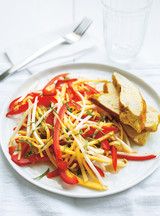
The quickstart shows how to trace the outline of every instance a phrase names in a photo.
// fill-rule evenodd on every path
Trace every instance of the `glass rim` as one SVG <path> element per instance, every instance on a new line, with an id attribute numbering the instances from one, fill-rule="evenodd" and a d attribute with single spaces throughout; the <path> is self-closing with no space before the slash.
<path id="1" fill-rule="evenodd" d="M 113 8 L 108 5 L 107 6 L 104 2 L 104 0 L 100 0 L 102 5 L 104 8 L 109 10 L 115 13 L 116 13 L 131 14 L 143 11 L 144 10 L 147 8 L 149 8 L 153 1 L 154 0 L 149 0 L 148 4 L 147 2 L 146 5 L 140 8 L 133 10 L 134 11 L 117 10 Z"/>

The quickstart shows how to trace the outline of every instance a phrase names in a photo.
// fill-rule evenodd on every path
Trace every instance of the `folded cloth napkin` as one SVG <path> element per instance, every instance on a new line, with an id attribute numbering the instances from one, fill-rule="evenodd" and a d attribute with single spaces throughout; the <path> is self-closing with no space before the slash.
<path id="1" fill-rule="evenodd" d="M 53 66 L 53 65 L 57 65 L 62 63 L 71 62 L 75 61 L 78 58 L 82 56 L 96 48 L 94 40 L 87 34 L 85 35 L 84 35 L 80 41 L 72 44 L 63 44 L 54 48 L 43 55 L 26 66 L 33 73 L 35 73 L 39 71 Z M 36 51 L 46 45 L 55 40 L 62 35 L 70 31 L 64 30 L 60 30 L 61 34 L 58 34 L 54 32 L 49 32 L 42 35 L 38 36 L 35 38 L 28 38 L 30 39 L 24 41 L 20 41 L 19 43 L 6 48 L 6 52 L 13 64 L 16 64 L 22 61 L 27 57 L 31 55 Z"/>

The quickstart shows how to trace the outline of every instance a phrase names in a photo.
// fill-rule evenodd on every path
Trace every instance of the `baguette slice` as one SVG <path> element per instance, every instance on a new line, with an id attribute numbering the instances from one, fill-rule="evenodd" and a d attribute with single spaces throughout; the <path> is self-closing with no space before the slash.
<path id="1" fill-rule="evenodd" d="M 119 118 L 122 123 L 129 125 L 133 128 L 139 133 L 143 130 L 145 126 L 146 116 L 146 105 L 145 101 L 140 93 L 138 89 L 133 83 L 123 76 L 115 72 L 112 76 L 113 83 L 119 94 L 120 110 Z"/>

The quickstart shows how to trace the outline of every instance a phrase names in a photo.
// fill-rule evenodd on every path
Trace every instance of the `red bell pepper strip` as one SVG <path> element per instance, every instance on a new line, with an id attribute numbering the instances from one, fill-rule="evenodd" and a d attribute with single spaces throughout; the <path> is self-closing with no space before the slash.
<path id="1" fill-rule="evenodd" d="M 144 156 L 140 155 L 142 156 L 138 155 L 129 155 L 121 154 L 117 153 L 117 157 L 120 158 L 130 160 L 137 161 L 141 161 L 153 159 L 157 157 L 157 156 L 152 154 L 150 155 L 142 155 Z"/>
<path id="2" fill-rule="evenodd" d="M 60 133 L 61 125 L 58 119 L 57 118 L 54 126 L 53 142 L 53 147 L 55 155 L 58 168 L 63 169 L 61 170 L 67 169 L 67 168 L 66 161 L 65 163 L 62 159 L 62 153 L 60 149 L 59 139 L 60 137 Z M 60 120 L 62 121 L 65 113 L 67 109 L 66 104 L 64 104 L 61 108 L 58 115 Z"/>
<path id="3" fill-rule="evenodd" d="M 53 142 L 53 148 L 55 155 L 58 168 L 63 169 L 61 170 L 65 170 L 67 168 L 67 164 L 62 159 L 62 153 L 60 147 L 60 143 L 59 139 L 60 137 L 60 133 L 61 125 L 58 119 L 56 119 L 54 127 Z M 59 111 L 58 115 L 60 120 L 63 121 L 63 119 L 64 115 L 67 110 L 67 106 L 73 106 L 77 108 L 78 108 L 76 103 L 69 102 L 69 103 L 62 105 L 62 106 Z"/>
<path id="4" fill-rule="evenodd" d="M 67 105 L 75 108 L 79 111 L 81 110 L 81 106 L 77 103 L 73 101 L 74 102 L 68 102 Z"/>
<path id="5" fill-rule="evenodd" d="M 66 83 L 66 84 L 70 83 L 70 84 L 78 80 L 75 78 L 74 79 L 60 80 L 58 80 L 55 86 L 55 88 L 59 88 L 61 85 Z"/>
<path id="6" fill-rule="evenodd" d="M 97 139 L 112 131 L 115 131 L 115 133 L 118 129 L 117 128 L 113 126 L 109 127 L 106 127 L 104 126 L 101 131 L 98 131 L 95 136 L 96 139 L 97 137 Z M 82 135 L 84 138 L 93 136 L 96 130 L 96 129 L 91 127 L 90 130 L 89 130 Z M 106 140 L 102 142 L 104 142 L 104 146 L 105 145 L 109 147 L 107 144 L 109 144 L 107 142 L 109 141 Z M 106 145 L 105 143 L 106 141 Z"/>
<path id="7" fill-rule="evenodd" d="M 103 129 L 97 133 L 95 137 L 96 138 L 98 139 L 99 138 L 112 131 L 116 132 L 118 129 L 115 127 L 113 126 L 109 127 L 105 126 L 101 128 Z"/>
<path id="8" fill-rule="evenodd" d="M 67 73 L 63 73 L 65 74 L 61 74 L 56 76 L 48 82 L 45 86 L 42 91 L 44 95 L 54 95 L 55 93 L 55 82 L 61 79 L 62 79 L 68 75 Z"/>
<path id="9" fill-rule="evenodd" d="M 70 88 L 66 88 L 68 89 L 66 91 L 69 97 L 69 100 L 72 101 L 73 100 L 73 96 L 72 92 Z"/>
<path id="10" fill-rule="evenodd" d="M 18 105 L 16 105 L 18 106 L 8 112 L 6 115 L 6 117 L 13 115 L 19 114 L 26 111 L 28 108 L 28 103 L 24 103 L 26 104 Z"/>
<path id="11" fill-rule="evenodd" d="M 15 99 L 9 104 L 9 110 L 11 110 L 18 104 L 18 100 L 21 98 L 19 97 Z"/>
<path id="12" fill-rule="evenodd" d="M 57 166 L 59 169 L 65 171 L 63 170 L 67 170 L 68 166 L 67 162 L 66 162 L 61 159 L 57 159 L 56 164 L 57 162 Z"/>
<path id="13" fill-rule="evenodd" d="M 58 176 L 62 177 L 61 178 L 65 183 L 73 185 L 73 184 L 77 184 L 78 182 L 78 180 L 76 176 L 71 177 L 67 175 L 67 172 L 65 171 L 63 171 L 57 168 L 56 170 L 55 168 L 55 170 L 48 173 L 47 174 L 48 179 L 49 178 L 53 178 Z"/>
<path id="14" fill-rule="evenodd" d="M 86 85 L 88 92 L 85 93 L 88 93 L 89 95 L 92 94 L 100 94 L 100 92 L 94 88 L 87 84 L 84 84 L 85 87 Z"/>
<path id="15" fill-rule="evenodd" d="M 50 112 L 46 119 L 46 123 L 52 125 L 54 124 L 54 115 L 51 111 L 51 114 Z"/>
<path id="16" fill-rule="evenodd" d="M 60 149 L 59 141 L 60 133 L 61 125 L 58 119 L 57 118 L 54 126 L 53 144 L 54 152 L 57 159 L 62 159 L 62 153 Z M 62 121 L 65 113 L 67 109 L 66 104 L 62 105 L 62 106 L 58 114 L 60 120 Z"/>
<path id="17" fill-rule="evenodd" d="M 78 94 L 73 88 L 71 84 L 72 83 L 68 83 L 68 90 L 70 95 L 68 96 L 71 96 L 71 99 L 77 102 L 77 101 L 81 101 L 81 98 Z"/>
<path id="18" fill-rule="evenodd" d="M 24 158 L 26 157 L 21 157 L 19 161 L 18 158 L 18 154 L 14 154 L 16 155 L 11 155 L 11 158 L 13 162 L 20 166 L 26 166 L 26 165 L 38 163 L 43 162 L 49 162 L 49 158 L 46 156 L 42 157 L 39 155 L 35 154 L 28 156 L 30 157 Z"/>
<path id="19" fill-rule="evenodd" d="M 105 175 L 102 169 L 101 169 L 97 166 L 95 166 L 95 167 L 101 176 L 104 177 Z"/>
<path id="20" fill-rule="evenodd" d="M 109 151 L 110 150 L 110 146 L 108 140 L 105 140 L 101 142 L 101 148 L 106 151 Z"/>
<path id="21" fill-rule="evenodd" d="M 19 160 L 18 159 L 18 154 L 14 154 L 16 155 L 11 155 L 11 158 L 14 163 L 15 163 L 19 166 L 25 166 L 31 164 L 31 162 L 28 158 L 24 158 L 24 157 Z"/>
<path id="22" fill-rule="evenodd" d="M 49 107 L 52 101 L 52 103 L 57 103 L 57 100 L 52 96 L 45 95 L 45 96 L 42 95 L 38 97 L 38 105 L 41 106 Z"/>
<path id="23" fill-rule="evenodd" d="M 100 121 L 101 118 L 97 116 L 93 117 L 89 120 L 96 122 Z"/>
<path id="24" fill-rule="evenodd" d="M 67 172 L 65 171 L 62 172 L 61 170 L 60 175 L 61 178 L 65 183 L 73 185 L 78 183 L 78 180 L 76 176 L 71 177 L 67 175 Z"/>
<path id="25" fill-rule="evenodd" d="M 16 108 L 17 105 L 22 106 L 20 105 L 26 104 L 23 102 L 27 100 L 27 98 L 31 100 L 33 102 L 36 96 L 39 96 L 39 93 L 35 92 L 32 92 L 28 94 L 27 95 L 22 101 L 17 101 L 22 97 L 19 97 L 13 100 L 9 105 L 9 109 L 10 111 Z"/>
<path id="26" fill-rule="evenodd" d="M 42 157 L 38 154 L 33 154 L 29 156 L 28 159 L 30 160 L 31 164 L 39 163 L 42 162 L 42 163 L 45 162 L 49 162 L 50 161 L 48 157 L 45 155 Z"/>
<path id="27" fill-rule="evenodd" d="M 7 117 L 13 115 L 19 114 L 26 111 L 28 108 L 28 99 L 30 99 L 33 103 L 35 98 L 35 97 L 39 95 L 39 93 L 36 93 L 32 92 L 28 94 L 22 101 L 17 101 L 21 98 L 19 97 L 12 101 L 9 105 L 9 111 L 6 115 Z"/>
<path id="28" fill-rule="evenodd" d="M 96 128 L 91 127 L 90 129 L 83 134 L 82 135 L 84 138 L 93 136 L 94 132 L 95 134 Z"/>
<path id="29" fill-rule="evenodd" d="M 24 155 L 30 151 L 30 147 L 28 143 L 22 142 L 21 143 L 21 148 L 22 146 L 21 153 L 21 157 L 26 156 Z"/>
<path id="30" fill-rule="evenodd" d="M 32 103 L 34 102 L 35 98 L 39 96 L 41 94 L 36 92 L 32 92 L 28 94 L 27 95 L 24 99 L 24 100 L 28 99 L 26 100 L 30 99 Z"/>
<path id="31" fill-rule="evenodd" d="M 53 178 L 58 176 L 62 177 L 61 178 L 65 183 L 73 185 L 73 184 L 77 184 L 78 182 L 78 180 L 76 176 L 71 177 L 67 175 L 67 172 L 65 171 L 63 171 L 57 168 L 56 170 L 55 168 L 55 170 L 48 173 L 47 174 L 48 179 L 49 178 Z"/>
<path id="32" fill-rule="evenodd" d="M 85 96 L 85 92 L 87 92 L 83 89 L 80 89 L 79 91 L 82 96 Z"/>
<path id="33" fill-rule="evenodd" d="M 13 155 L 14 151 L 15 153 L 16 147 L 17 146 L 9 146 L 9 154 L 12 155 Z"/>
<path id="34" fill-rule="evenodd" d="M 111 132 L 111 131 L 116 132 L 118 131 L 118 128 L 114 126 L 109 126 L 111 127 L 104 126 L 102 132 L 105 134 Z"/>
<path id="35" fill-rule="evenodd" d="M 47 173 L 47 178 L 52 178 L 56 177 L 60 175 L 59 169 L 58 168 L 52 171 Z"/>
<path id="36" fill-rule="evenodd" d="M 112 161 L 113 167 L 116 172 L 117 169 L 117 148 L 116 147 L 112 145 L 111 148 Z"/>

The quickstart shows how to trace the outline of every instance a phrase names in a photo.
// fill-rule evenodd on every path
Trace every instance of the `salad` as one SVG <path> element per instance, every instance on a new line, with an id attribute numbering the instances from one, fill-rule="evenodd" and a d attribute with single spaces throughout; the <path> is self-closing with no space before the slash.
<path id="1" fill-rule="evenodd" d="M 63 73 L 52 78 L 41 90 L 30 92 L 26 95 L 14 99 L 9 105 L 6 116 L 10 118 L 16 115 L 20 118 L 15 128 L 9 142 L 9 153 L 13 162 L 19 166 L 33 166 L 36 164 L 41 164 L 48 163 L 52 166 L 52 170 L 48 169 L 40 177 L 47 176 L 48 181 L 53 178 L 59 178 L 64 182 L 71 185 L 80 185 L 89 188 L 99 190 L 105 190 L 108 188 L 105 182 L 105 178 L 109 172 L 116 173 L 127 165 L 128 160 L 146 160 L 155 158 L 157 155 L 146 155 L 140 156 L 131 148 L 129 140 L 121 124 L 113 118 L 112 118 L 100 108 L 95 105 L 90 98 L 94 95 L 98 95 L 103 93 L 103 88 L 98 89 L 98 85 L 102 86 L 108 82 L 107 80 L 90 80 L 70 78 L 68 73 Z"/>

